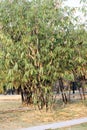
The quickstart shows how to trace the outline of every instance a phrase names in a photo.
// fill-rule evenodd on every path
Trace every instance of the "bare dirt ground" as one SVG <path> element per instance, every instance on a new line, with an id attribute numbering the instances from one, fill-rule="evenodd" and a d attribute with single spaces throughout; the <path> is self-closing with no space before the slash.
<path id="1" fill-rule="evenodd" d="M 21 100 L 21 96 L 19 95 L 0 95 L 0 101 L 1 101 L 5 100 L 3 101 L 11 100 L 9 101 L 14 100 Z"/>
<path id="2" fill-rule="evenodd" d="M 76 101 L 66 105 L 67 106 L 63 106 L 63 104 L 58 100 L 54 106 L 54 109 L 50 110 L 47 112 L 44 110 L 39 111 L 38 108 L 36 111 L 34 106 L 22 106 L 21 101 L 21 99 L 19 95 L 8 95 L 2 96 L 0 94 L 0 130 L 15 130 L 21 128 L 26 128 L 30 126 L 33 126 L 43 124 L 47 124 L 53 122 L 58 122 L 67 120 L 80 118 L 83 117 L 87 117 L 87 101 L 83 102 L 84 101 L 76 100 Z M 18 111 L 21 109 L 23 111 Z"/>

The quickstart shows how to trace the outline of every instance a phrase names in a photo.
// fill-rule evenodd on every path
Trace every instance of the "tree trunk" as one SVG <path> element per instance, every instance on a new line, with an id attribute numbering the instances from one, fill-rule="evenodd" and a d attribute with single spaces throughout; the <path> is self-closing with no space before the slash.
<path id="1" fill-rule="evenodd" d="M 22 103 L 24 103 L 24 99 L 23 90 L 21 88 L 21 97 Z"/>
<path id="2" fill-rule="evenodd" d="M 69 86 L 69 96 L 68 99 L 70 103 L 71 97 L 71 90 Z"/>
<path id="3" fill-rule="evenodd" d="M 86 99 L 84 89 L 84 87 L 82 87 L 83 99 L 85 100 Z"/>
<path id="4" fill-rule="evenodd" d="M 82 101 L 82 95 L 80 89 L 81 88 L 78 88 L 81 99 Z"/>
<path id="5" fill-rule="evenodd" d="M 60 78 L 59 81 L 59 87 L 62 95 L 62 99 L 65 104 L 67 104 L 67 97 L 65 92 L 64 94 L 64 87 L 62 78 Z"/>

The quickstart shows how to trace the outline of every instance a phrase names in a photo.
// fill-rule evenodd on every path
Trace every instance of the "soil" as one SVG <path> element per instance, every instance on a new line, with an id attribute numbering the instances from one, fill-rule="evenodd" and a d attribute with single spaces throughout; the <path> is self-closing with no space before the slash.
<path id="1" fill-rule="evenodd" d="M 30 105 L 28 106 L 22 105 L 20 95 L 8 95 L 2 96 L 0 94 L 0 130 L 15 130 L 21 128 L 26 128 L 30 126 L 40 125 L 43 124 L 47 124 L 53 122 L 58 122 L 67 120 L 80 118 L 83 117 L 87 117 L 87 101 L 83 102 L 84 101 L 77 100 L 73 101 L 65 106 L 62 103 L 59 99 L 53 107 L 54 109 L 49 110 L 47 113 L 45 109 L 44 109 L 40 111 L 37 107 Z"/>

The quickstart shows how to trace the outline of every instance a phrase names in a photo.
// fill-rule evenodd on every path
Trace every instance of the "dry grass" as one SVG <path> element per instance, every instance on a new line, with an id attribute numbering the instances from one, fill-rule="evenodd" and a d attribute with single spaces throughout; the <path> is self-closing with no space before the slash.
<path id="1" fill-rule="evenodd" d="M 87 106 L 82 102 L 78 100 L 79 101 L 73 102 L 70 104 L 68 104 L 64 107 L 61 103 L 61 101 L 56 103 L 57 104 L 53 107 L 55 108 L 54 110 L 50 110 L 47 112 L 46 113 L 45 109 L 40 111 L 38 110 L 34 110 L 34 107 L 32 106 L 28 106 L 29 108 L 28 110 L 22 111 L 15 111 L 17 110 L 11 111 L 12 109 L 16 109 L 23 108 L 23 106 L 21 104 L 20 98 L 19 100 L 6 100 L 6 101 L 4 100 L 0 101 L 0 130 L 12 130 L 20 128 L 25 128 L 31 126 L 42 124 L 47 124 L 53 122 L 58 122 L 67 120 L 72 119 L 74 119 L 82 117 L 87 117 Z"/>

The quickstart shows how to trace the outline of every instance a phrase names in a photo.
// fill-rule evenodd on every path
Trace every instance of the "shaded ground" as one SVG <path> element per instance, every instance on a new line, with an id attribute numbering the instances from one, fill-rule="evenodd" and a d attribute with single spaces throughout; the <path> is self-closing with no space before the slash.
<path id="1" fill-rule="evenodd" d="M 21 101 L 19 97 L 19 99 L 14 99 L 10 100 L 12 99 L 4 100 L 4 99 L 2 100 L 0 95 L 0 130 L 13 130 L 21 128 L 26 128 L 30 126 L 40 125 L 43 124 L 47 124 L 53 122 L 58 122 L 67 120 L 80 118 L 83 117 L 87 117 L 87 105 L 86 107 L 87 101 L 85 101 L 85 103 L 82 102 L 78 100 L 76 102 L 72 102 L 72 104 L 68 104 L 64 107 L 61 103 L 61 101 L 57 101 L 57 104 L 54 106 L 55 110 L 50 110 L 47 112 L 44 110 L 38 111 L 40 110 L 35 110 L 35 107 L 33 106 L 24 107 L 21 105 Z M 21 108 L 21 109 L 25 109 L 22 111 L 17 111 Z M 12 98 L 12 97 L 13 96 L 9 97 Z"/>

